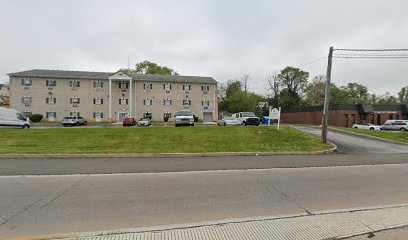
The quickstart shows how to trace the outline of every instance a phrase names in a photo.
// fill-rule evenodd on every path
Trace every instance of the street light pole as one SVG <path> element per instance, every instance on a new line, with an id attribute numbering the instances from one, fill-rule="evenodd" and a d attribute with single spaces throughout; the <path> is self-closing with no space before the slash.
<path id="1" fill-rule="evenodd" d="M 325 145 L 327 142 L 327 137 L 328 119 L 329 107 L 330 87 L 331 75 L 332 63 L 333 47 L 330 47 L 329 51 L 328 60 L 327 72 L 326 76 L 325 87 L 325 92 L 324 105 L 322 119 L 322 124 L 321 135 L 322 141 Z"/>

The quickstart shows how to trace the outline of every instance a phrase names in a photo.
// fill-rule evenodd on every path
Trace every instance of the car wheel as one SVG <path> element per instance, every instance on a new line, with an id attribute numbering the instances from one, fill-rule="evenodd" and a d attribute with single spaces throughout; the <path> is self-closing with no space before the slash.
<path id="1" fill-rule="evenodd" d="M 29 129 L 30 127 L 30 125 L 26 125 L 26 128 Z"/>
<path id="2" fill-rule="evenodd" d="M 223 125 L 226 126 L 226 125 L 225 121 Z"/>
<path id="3" fill-rule="evenodd" d="M 354 127 L 354 129 L 358 129 L 358 127 Z"/>
<path id="4" fill-rule="evenodd" d="M 376 130 L 374 128 L 370 128 L 370 130 Z"/>
<path id="5" fill-rule="evenodd" d="M 76 122 L 75 125 L 78 126 L 80 125 L 79 122 Z"/>
<path id="6" fill-rule="evenodd" d="M 86 122 L 85 120 L 84 125 L 87 125 L 87 121 Z"/>
<path id="7" fill-rule="evenodd" d="M 399 129 L 402 131 L 407 131 L 407 129 L 403 128 Z"/>
<path id="8" fill-rule="evenodd" d="M 194 127 L 194 123 L 190 125 L 192 126 L 193 127 Z"/>

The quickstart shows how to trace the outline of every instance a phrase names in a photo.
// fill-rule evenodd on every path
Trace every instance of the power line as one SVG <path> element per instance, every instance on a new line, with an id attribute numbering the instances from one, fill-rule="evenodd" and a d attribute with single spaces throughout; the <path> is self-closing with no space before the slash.
<path id="1" fill-rule="evenodd" d="M 321 60 L 324 59 L 328 58 L 326 57 L 328 56 L 322 56 L 324 57 L 320 57 L 316 59 L 311 61 L 299 66 L 299 68 L 306 66 Z"/>
<path id="2" fill-rule="evenodd" d="M 357 51 L 373 52 L 377 51 L 378 52 L 389 52 L 404 51 L 408 51 L 408 49 L 334 49 L 334 51 L 355 51 L 359 52 Z"/>

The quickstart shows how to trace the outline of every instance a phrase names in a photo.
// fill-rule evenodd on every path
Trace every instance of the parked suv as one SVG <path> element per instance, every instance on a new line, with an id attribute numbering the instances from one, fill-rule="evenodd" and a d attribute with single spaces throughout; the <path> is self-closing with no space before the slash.
<path id="1" fill-rule="evenodd" d="M 64 117 L 62 121 L 63 126 L 74 125 L 78 126 L 79 125 L 87 125 L 87 122 L 83 117 L 79 116 L 71 116 L 69 117 Z"/>
<path id="2" fill-rule="evenodd" d="M 384 130 L 394 130 L 399 131 L 397 130 L 404 131 L 408 131 L 408 121 L 406 120 L 387 120 L 382 126 Z"/>
<path id="3" fill-rule="evenodd" d="M 241 124 L 246 126 L 249 125 L 254 125 L 259 126 L 260 122 L 260 118 L 256 116 L 253 112 L 240 112 L 232 115 L 232 117 L 240 120 Z"/>

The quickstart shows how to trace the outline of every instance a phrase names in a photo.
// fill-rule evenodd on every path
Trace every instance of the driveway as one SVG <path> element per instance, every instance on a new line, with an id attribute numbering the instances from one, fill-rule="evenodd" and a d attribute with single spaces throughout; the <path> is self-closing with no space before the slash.
<path id="1" fill-rule="evenodd" d="M 328 140 L 338 146 L 338 152 L 341 153 L 408 153 L 408 145 L 398 144 L 371 139 L 358 136 L 351 134 L 329 130 L 328 131 Z M 296 126 L 297 129 L 307 134 L 319 137 L 321 136 L 321 130 L 317 128 Z"/>

